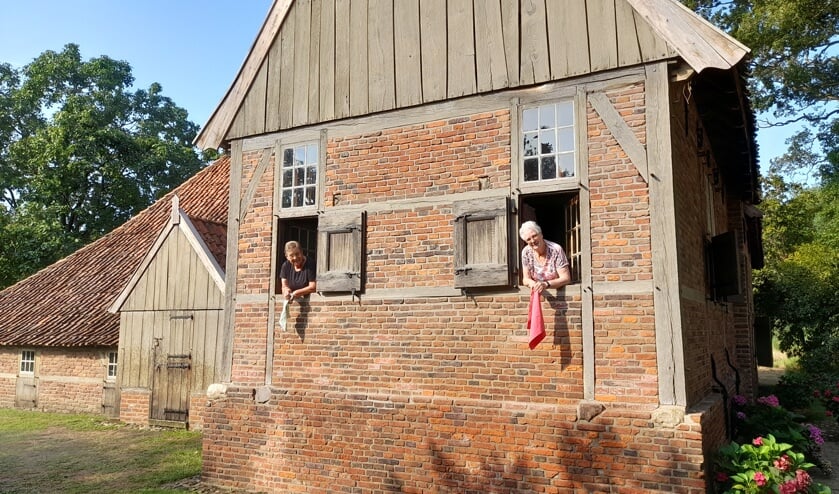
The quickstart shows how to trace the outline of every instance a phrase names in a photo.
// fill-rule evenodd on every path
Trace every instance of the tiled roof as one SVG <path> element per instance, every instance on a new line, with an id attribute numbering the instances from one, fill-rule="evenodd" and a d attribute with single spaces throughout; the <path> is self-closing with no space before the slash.
<path id="1" fill-rule="evenodd" d="M 223 272 L 225 269 L 226 262 L 227 230 L 226 224 L 194 217 L 189 218 L 198 233 L 202 238 Z"/>
<path id="2" fill-rule="evenodd" d="M 118 343 L 119 329 L 119 315 L 110 313 L 106 310 L 124 287 L 170 217 L 172 195 L 177 194 L 182 209 L 191 217 L 218 224 L 206 242 L 210 245 L 218 242 L 219 227 L 227 222 L 229 171 L 229 158 L 225 156 L 198 173 L 183 184 L 110 233 L 29 277 L 0 292 L 0 346 L 113 346 Z M 211 247 L 216 256 L 216 247 Z"/>

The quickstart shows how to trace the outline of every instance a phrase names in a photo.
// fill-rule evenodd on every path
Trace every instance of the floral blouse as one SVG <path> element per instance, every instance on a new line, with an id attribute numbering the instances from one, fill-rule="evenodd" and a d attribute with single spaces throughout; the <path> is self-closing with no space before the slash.
<path id="1" fill-rule="evenodd" d="M 529 274 L 531 279 L 535 281 L 547 281 L 559 278 L 559 271 L 563 268 L 569 266 L 569 262 L 565 253 L 560 245 L 545 239 L 547 259 L 544 265 L 537 260 L 536 252 L 528 245 L 523 248 L 521 256 L 523 269 L 526 269 Z"/>

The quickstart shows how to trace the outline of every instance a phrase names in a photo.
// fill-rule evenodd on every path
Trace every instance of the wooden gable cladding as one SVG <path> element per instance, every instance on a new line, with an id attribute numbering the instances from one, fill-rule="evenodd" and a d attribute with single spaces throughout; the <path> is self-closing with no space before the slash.
<path id="1" fill-rule="evenodd" d="M 390 110 L 486 92 L 534 84 L 674 57 L 676 53 L 625 0 L 532 0 L 493 2 L 478 0 L 294 0 L 290 5 L 248 88 L 224 139 L 229 140 L 328 121 Z"/>

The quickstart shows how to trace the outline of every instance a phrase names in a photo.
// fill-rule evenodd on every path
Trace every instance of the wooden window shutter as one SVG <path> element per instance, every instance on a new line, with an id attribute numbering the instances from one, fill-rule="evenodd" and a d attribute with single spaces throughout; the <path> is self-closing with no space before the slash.
<path id="1" fill-rule="evenodd" d="M 318 223 L 317 260 L 317 288 L 319 292 L 346 292 L 361 291 L 362 285 L 363 269 L 365 212 L 324 212 L 319 215 Z"/>
<path id="2" fill-rule="evenodd" d="M 509 235 L 510 214 L 507 196 L 491 198 L 475 199 L 455 202 L 453 206 L 454 224 L 455 272 L 455 288 L 503 286 L 508 286 L 511 282 L 511 273 L 509 259 Z"/>

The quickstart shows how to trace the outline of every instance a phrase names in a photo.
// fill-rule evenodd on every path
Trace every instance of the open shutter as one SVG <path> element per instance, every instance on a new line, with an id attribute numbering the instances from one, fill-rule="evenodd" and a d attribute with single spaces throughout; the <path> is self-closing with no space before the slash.
<path id="1" fill-rule="evenodd" d="M 454 222 L 455 274 L 455 288 L 509 286 L 511 281 L 511 271 L 509 267 L 509 243 L 508 238 L 510 214 L 507 197 L 495 197 L 455 202 L 453 206 Z"/>
<path id="2" fill-rule="evenodd" d="M 319 215 L 318 224 L 317 287 L 319 292 L 345 292 L 360 291 L 362 286 L 364 243 L 364 228 L 366 212 L 324 212 Z"/>

